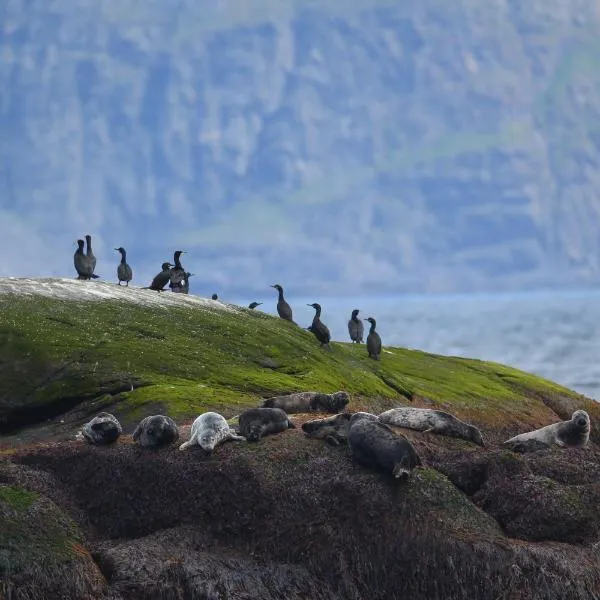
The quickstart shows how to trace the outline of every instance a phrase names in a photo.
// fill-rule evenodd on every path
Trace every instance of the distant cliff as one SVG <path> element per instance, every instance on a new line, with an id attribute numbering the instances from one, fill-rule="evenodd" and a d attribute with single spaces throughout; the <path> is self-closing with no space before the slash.
<path id="1" fill-rule="evenodd" d="M 106 3 L 34 0 L 2 6 L 0 13 L 0 232 L 9 249 L 0 260 L 0 274 L 69 274 L 69 248 L 76 236 L 95 232 L 99 258 L 115 261 L 113 246 L 126 245 L 139 278 L 151 277 L 176 245 L 190 250 L 188 261 L 208 291 L 264 289 L 264 283 L 284 279 L 290 291 L 344 289 L 350 292 L 412 290 L 457 290 L 593 284 L 600 276 L 600 54 L 598 5 L 578 0 L 485 3 L 426 1 L 418 3 L 367 2 L 363 4 L 282 0 L 246 3 L 241 0 L 202 2 L 197 0 Z M 17 247 L 26 236 L 29 240 L 16 273 Z"/>

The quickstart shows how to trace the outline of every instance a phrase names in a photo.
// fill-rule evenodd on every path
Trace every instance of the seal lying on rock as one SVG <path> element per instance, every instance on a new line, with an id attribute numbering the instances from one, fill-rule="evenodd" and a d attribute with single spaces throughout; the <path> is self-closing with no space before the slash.
<path id="1" fill-rule="evenodd" d="M 533 440 L 549 446 L 556 445 L 560 447 L 581 447 L 586 446 L 589 440 L 590 426 L 590 418 L 587 412 L 583 410 L 576 410 L 572 415 L 570 420 L 552 424 L 530 432 L 525 433 L 515 436 L 503 443 L 510 448 L 518 451 L 524 443 Z"/>
<path id="2" fill-rule="evenodd" d="M 180 445 L 179 450 L 184 450 L 192 445 L 197 444 L 208 453 L 212 454 L 217 445 L 228 440 L 234 440 L 243 441 L 244 438 L 236 434 L 229 426 L 224 417 L 217 413 L 213 412 L 207 412 L 197 417 L 193 423 L 191 428 L 189 441 Z"/>
<path id="3" fill-rule="evenodd" d="M 330 444 L 336 446 L 347 442 L 349 424 L 353 413 L 345 412 L 322 419 L 317 419 L 306 422 L 302 425 L 302 429 L 309 438 L 319 439 L 323 439 Z"/>
<path id="4" fill-rule="evenodd" d="M 446 412 L 432 409 L 409 407 L 399 407 L 384 412 L 379 415 L 380 422 L 390 425 L 411 429 L 428 433 L 434 433 L 461 438 L 475 443 L 481 446 L 485 445 L 480 432 L 477 428 L 460 420 L 456 417 Z"/>
<path id="5" fill-rule="evenodd" d="M 76 434 L 76 439 L 90 443 L 88 444 L 100 445 L 109 444 L 116 441 L 122 433 L 122 428 L 118 420 L 111 413 L 101 412 L 90 421 L 84 425 L 82 429 Z"/>
<path id="6" fill-rule="evenodd" d="M 262 408 L 278 408 L 282 409 L 287 413 L 297 413 L 315 411 L 336 413 L 342 411 L 349 402 L 349 397 L 348 393 L 344 391 L 340 391 L 330 394 L 308 391 L 273 397 L 264 400 Z"/>
<path id="7" fill-rule="evenodd" d="M 178 440 L 179 436 L 179 431 L 177 425 L 170 417 L 162 415 L 153 415 L 145 418 L 139 423 L 134 432 L 132 437 L 134 442 L 138 442 L 143 447 L 156 448 L 170 444 Z"/>
<path id="8" fill-rule="evenodd" d="M 350 420 L 348 432 L 348 442 L 351 454 L 354 460 L 363 465 L 371 467 L 393 475 L 397 479 L 406 479 L 413 468 L 421 464 L 421 460 L 409 440 L 403 436 L 395 433 L 386 425 L 380 422 L 376 416 L 368 413 L 355 413 Z"/>
<path id="9" fill-rule="evenodd" d="M 290 421 L 286 412 L 279 408 L 253 408 L 242 412 L 239 417 L 239 433 L 245 437 L 248 442 L 257 441 L 263 436 L 287 430 L 289 428 L 295 428 L 295 425 Z"/>

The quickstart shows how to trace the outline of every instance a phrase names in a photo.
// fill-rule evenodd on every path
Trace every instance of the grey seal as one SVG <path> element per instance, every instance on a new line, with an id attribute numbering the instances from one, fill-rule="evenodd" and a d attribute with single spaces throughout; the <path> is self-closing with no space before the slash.
<path id="1" fill-rule="evenodd" d="M 193 423 L 191 428 L 189 441 L 180 445 L 179 450 L 184 450 L 192 445 L 197 444 L 208 453 L 212 454 L 217 445 L 229 440 L 235 440 L 242 441 L 245 439 L 238 435 L 231 429 L 222 415 L 214 412 L 207 412 L 197 417 Z"/>
<path id="2" fill-rule="evenodd" d="M 570 420 L 558 422 L 532 431 L 515 436 L 505 441 L 504 444 L 517 450 L 521 444 L 534 440 L 548 446 L 556 445 L 560 447 L 583 447 L 588 444 L 591 425 L 589 416 L 587 412 L 583 410 L 576 410 L 572 415 Z"/>
<path id="3" fill-rule="evenodd" d="M 76 440 L 85 441 L 90 444 L 97 445 L 103 445 L 113 443 L 118 439 L 122 432 L 122 428 L 119 422 L 114 415 L 105 412 L 101 412 L 91 420 L 83 426 L 81 430 L 76 435 Z"/>
<path id="4" fill-rule="evenodd" d="M 247 441 L 257 441 L 263 436 L 276 433 L 287 430 L 289 428 L 295 428 L 295 425 L 290 421 L 286 412 L 279 408 L 252 408 L 241 413 L 239 417 L 239 433 L 245 437 Z"/>
<path id="5" fill-rule="evenodd" d="M 281 408 L 287 413 L 295 413 L 315 411 L 320 412 L 330 412 L 334 413 L 341 412 L 349 402 L 349 394 L 344 391 L 339 391 L 329 394 L 312 391 L 307 391 L 272 397 L 264 400 L 262 408 Z"/>
<path id="6" fill-rule="evenodd" d="M 325 418 L 308 421 L 302 424 L 302 429 L 305 433 L 307 437 L 317 439 L 322 439 L 331 445 L 338 446 L 343 443 L 347 443 L 349 423 L 354 413 L 344 412 Z"/>
<path id="7" fill-rule="evenodd" d="M 420 458 L 409 440 L 405 437 L 396 433 L 386 425 L 380 422 L 376 416 L 368 413 L 356 413 L 351 417 L 348 432 L 348 442 L 352 458 L 358 463 L 390 474 L 397 479 L 406 479 L 413 468 L 421 464 Z"/>
<path id="8" fill-rule="evenodd" d="M 161 447 L 176 442 L 179 437 L 179 431 L 177 425 L 170 417 L 162 415 L 155 415 L 144 418 L 138 425 L 133 434 L 133 441 L 139 443 L 141 447 L 156 448 Z"/>
<path id="9" fill-rule="evenodd" d="M 379 415 L 380 421 L 386 424 L 411 429 L 428 433 L 435 433 L 464 439 L 475 443 L 481 446 L 485 446 L 482 436 L 478 428 L 462 421 L 449 413 L 433 409 L 410 407 L 398 407 L 384 412 Z"/>

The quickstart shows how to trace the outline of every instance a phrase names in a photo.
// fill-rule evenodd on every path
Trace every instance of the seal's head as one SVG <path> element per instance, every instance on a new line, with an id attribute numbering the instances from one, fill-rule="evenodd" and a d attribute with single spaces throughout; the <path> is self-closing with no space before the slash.
<path id="1" fill-rule="evenodd" d="M 577 410 L 572 414 L 571 421 L 583 432 L 589 431 L 590 427 L 590 418 L 587 412 L 583 410 Z"/>
<path id="2" fill-rule="evenodd" d="M 470 427 L 469 432 L 469 437 L 471 441 L 483 447 L 485 447 L 485 443 L 480 432 L 478 428 L 473 426 L 474 427 Z"/>
<path id="3" fill-rule="evenodd" d="M 258 423 L 250 425 L 248 429 L 247 433 L 245 437 L 248 442 L 256 442 L 260 439 L 262 431 L 262 425 Z"/>
<path id="4" fill-rule="evenodd" d="M 331 405 L 331 409 L 337 411 L 342 411 L 346 406 L 349 402 L 349 394 L 344 391 L 339 391 L 332 394 Z"/>
<path id="5" fill-rule="evenodd" d="M 201 448 L 208 453 L 211 454 L 213 453 L 218 441 L 217 436 L 215 431 L 210 430 L 202 433 L 199 437 L 198 443 Z"/>

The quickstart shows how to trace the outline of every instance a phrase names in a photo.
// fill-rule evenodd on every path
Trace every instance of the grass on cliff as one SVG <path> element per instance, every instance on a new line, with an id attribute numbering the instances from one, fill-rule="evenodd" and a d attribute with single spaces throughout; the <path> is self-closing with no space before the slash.
<path id="1" fill-rule="evenodd" d="M 385 409 L 411 400 L 452 410 L 463 417 L 491 423 L 501 420 L 536 420 L 545 410 L 539 399 L 556 396 L 583 403 L 581 397 L 566 388 L 521 371 L 493 363 L 438 355 L 398 348 L 385 348 L 379 363 L 367 357 L 365 346 L 334 342 L 331 353 L 321 349 L 311 332 L 261 312 L 246 309 L 222 310 L 217 305 L 150 306 L 115 300 L 85 301 L 33 296 L 18 297 L 0 295 L 0 378 L 4 383 L 0 395 L 0 422 L 16 410 L 54 407 L 56 415 L 84 400 L 108 407 L 126 420 L 134 420 L 158 410 L 177 418 L 192 418 L 203 410 L 218 410 L 228 418 L 246 406 L 255 406 L 261 397 L 304 390 L 334 391 L 345 388 L 353 397 L 351 408 Z M 131 293 L 149 293 L 131 289 Z"/>

